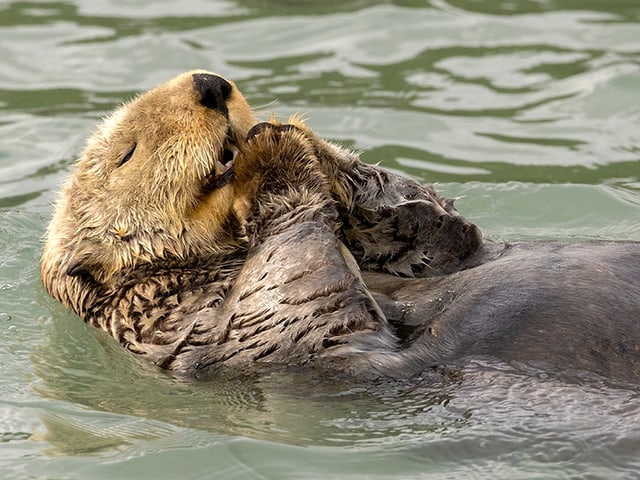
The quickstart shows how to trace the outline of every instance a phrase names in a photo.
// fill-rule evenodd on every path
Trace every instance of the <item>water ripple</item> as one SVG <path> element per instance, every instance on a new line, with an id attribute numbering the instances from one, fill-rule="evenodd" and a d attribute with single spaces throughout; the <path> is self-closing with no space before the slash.
<path id="1" fill-rule="evenodd" d="M 640 414 L 637 388 L 578 375 L 554 375 L 518 366 L 479 361 L 443 376 L 427 375 L 421 381 L 358 384 L 294 373 L 235 372 L 204 385 L 184 382 L 159 372 L 79 321 L 43 293 L 38 277 L 40 243 L 54 195 L 93 127 L 108 109 L 186 69 L 208 67 L 235 80 L 262 117 L 302 112 L 320 134 L 363 151 L 363 159 L 427 182 L 437 182 L 442 193 L 459 199 L 456 205 L 493 239 L 640 239 L 640 104 L 640 8 L 636 2 L 419 0 L 348 0 L 341 2 L 273 0 L 159 1 L 86 0 L 31 2 L 9 0 L 0 4 L 0 47 L 4 64 L 0 74 L 0 364 L 6 366 L 0 384 L 0 440 L 3 478 L 66 477 L 73 471 L 92 478 L 158 477 L 232 478 L 328 478 L 635 478 L 640 468 Z"/>

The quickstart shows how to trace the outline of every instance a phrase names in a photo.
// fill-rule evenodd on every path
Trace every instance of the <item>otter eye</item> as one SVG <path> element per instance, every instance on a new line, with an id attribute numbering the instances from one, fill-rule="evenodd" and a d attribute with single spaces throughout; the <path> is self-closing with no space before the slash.
<path id="1" fill-rule="evenodd" d="M 121 166 L 131 159 L 135 151 L 136 147 L 134 144 L 134 147 L 123 157 L 118 165 L 119 168 Z"/>

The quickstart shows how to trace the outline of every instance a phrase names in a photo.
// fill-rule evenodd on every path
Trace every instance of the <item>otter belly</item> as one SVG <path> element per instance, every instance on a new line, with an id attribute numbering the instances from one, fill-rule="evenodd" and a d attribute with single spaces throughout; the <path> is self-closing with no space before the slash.
<path id="1" fill-rule="evenodd" d="M 467 262 L 473 267 L 452 274 L 434 278 L 412 279 L 391 278 L 378 274 L 365 274 L 365 279 L 401 340 L 404 349 L 399 353 L 408 367 L 434 365 L 456 362 L 467 356 L 489 355 L 508 361 L 532 363 L 565 369 L 580 369 L 627 380 L 640 381 L 640 242 L 590 242 L 575 244 L 552 242 L 529 242 L 503 246 L 488 244 Z"/>

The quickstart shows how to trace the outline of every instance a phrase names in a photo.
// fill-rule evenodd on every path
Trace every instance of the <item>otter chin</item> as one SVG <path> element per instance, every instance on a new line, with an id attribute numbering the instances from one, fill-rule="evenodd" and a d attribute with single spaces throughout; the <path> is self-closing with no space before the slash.
<path id="1" fill-rule="evenodd" d="M 90 324 L 106 331 L 126 348 L 173 372 L 196 377 L 213 374 L 218 367 L 299 366 L 358 376 L 413 377 L 433 367 L 456 364 L 477 356 L 490 356 L 512 362 L 533 363 L 555 369 L 587 371 L 632 382 L 640 381 L 640 242 L 529 242 L 502 244 L 484 240 L 479 229 L 456 210 L 453 200 L 440 197 L 433 188 L 361 162 L 355 153 L 320 138 L 297 116 L 286 122 L 259 122 L 235 84 L 215 73 L 199 70 L 185 73 L 121 106 L 96 129 L 60 193 L 46 236 L 40 273 L 47 292 Z"/>

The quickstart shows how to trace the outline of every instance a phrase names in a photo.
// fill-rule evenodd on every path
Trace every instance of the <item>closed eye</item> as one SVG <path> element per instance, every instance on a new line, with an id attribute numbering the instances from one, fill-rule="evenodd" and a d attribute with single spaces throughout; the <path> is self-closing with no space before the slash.
<path id="1" fill-rule="evenodd" d="M 119 168 L 121 166 L 131 159 L 135 151 L 136 147 L 134 144 L 134 147 L 123 157 L 118 165 Z"/>

